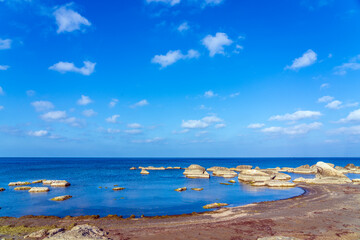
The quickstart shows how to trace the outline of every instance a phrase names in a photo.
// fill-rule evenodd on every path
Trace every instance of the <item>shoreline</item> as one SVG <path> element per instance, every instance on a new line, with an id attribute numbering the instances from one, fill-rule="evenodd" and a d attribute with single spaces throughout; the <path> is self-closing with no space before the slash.
<path id="1" fill-rule="evenodd" d="M 52 216 L 44 217 L 24 216 L 19 218 L 9 217 L 0 217 L 0 226 L 25 226 L 31 228 L 53 226 L 67 228 L 74 225 L 89 224 L 102 228 L 110 234 L 106 237 L 113 239 L 190 239 L 255 239 L 268 236 L 283 236 L 296 237 L 300 239 L 360 239 L 360 222 L 353 219 L 359 219 L 360 211 L 360 186 L 351 184 L 335 185 L 312 185 L 298 184 L 305 191 L 301 195 L 286 199 L 248 204 L 243 206 L 232 207 L 200 213 L 155 217 L 133 218 L 124 219 L 113 216 L 98 218 L 91 216 L 61 218 Z"/>

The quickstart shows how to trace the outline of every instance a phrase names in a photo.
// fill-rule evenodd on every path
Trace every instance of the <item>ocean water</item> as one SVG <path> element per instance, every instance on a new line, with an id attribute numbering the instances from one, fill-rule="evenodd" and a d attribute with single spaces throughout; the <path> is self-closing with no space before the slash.
<path id="1" fill-rule="evenodd" d="M 141 175 L 139 170 L 129 170 L 130 167 L 147 166 L 163 167 L 174 166 L 186 167 L 192 164 L 198 164 L 206 168 L 214 166 L 234 167 L 241 165 L 248 164 L 262 168 L 278 167 L 295 167 L 306 164 L 312 165 L 319 161 L 330 162 L 338 166 L 344 166 L 349 163 L 360 166 L 360 158 L 209 158 L 185 158 L 91 158 L 0 158 L 0 186 L 5 188 L 5 192 L 0 192 L 0 216 L 47 215 L 65 216 L 94 215 L 105 216 L 111 214 L 117 214 L 126 217 L 131 215 L 142 216 L 171 215 L 205 211 L 202 206 L 215 202 L 222 202 L 227 203 L 231 206 L 238 206 L 256 202 L 283 199 L 303 194 L 303 190 L 299 188 L 283 189 L 255 188 L 238 182 L 235 177 L 236 183 L 232 185 L 223 185 L 219 183 L 231 180 L 213 176 L 209 179 L 188 179 L 183 176 L 183 170 L 150 171 L 150 175 Z M 51 192 L 31 194 L 26 191 L 14 191 L 12 187 L 8 187 L 8 182 L 19 181 L 31 181 L 40 179 L 59 180 L 68 180 L 72 185 L 67 188 L 51 188 Z M 54 196 L 71 195 L 72 199 L 62 202 L 54 202 L 49 200 Z M 116 192 L 112 190 L 115 184 L 127 189 Z M 314 177 L 309 175 L 290 174 L 293 178 L 302 177 Z M 180 187 L 187 187 L 188 191 L 180 192 L 173 191 Z M 194 187 L 205 188 L 200 192 L 189 190 Z M 351 174 L 350 178 L 360 178 L 355 174 Z M 43 184 L 34 184 L 39 187 Z"/>

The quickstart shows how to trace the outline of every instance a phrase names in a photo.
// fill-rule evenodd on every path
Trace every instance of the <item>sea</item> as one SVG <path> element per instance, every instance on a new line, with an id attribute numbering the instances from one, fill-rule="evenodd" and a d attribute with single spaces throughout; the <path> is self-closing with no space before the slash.
<path id="1" fill-rule="evenodd" d="M 204 212 L 203 206 L 214 202 L 227 203 L 231 207 L 239 206 L 257 202 L 276 200 L 289 198 L 303 194 L 304 190 L 298 187 L 287 189 L 272 189 L 260 187 L 254 187 L 238 182 L 236 177 L 236 184 L 226 185 L 221 185 L 231 180 L 212 176 L 208 179 L 189 179 L 184 177 L 183 169 L 177 170 L 149 171 L 150 175 L 141 175 L 139 170 L 130 170 L 131 167 L 147 166 L 180 167 L 185 168 L 192 164 L 198 164 L 206 168 L 214 166 L 233 167 L 240 165 L 250 165 L 261 168 L 288 167 L 296 167 L 306 164 L 312 165 L 321 161 L 341 166 L 352 163 L 360 167 L 360 158 L 0 158 L 0 187 L 7 189 L 0 193 L 0 216 L 18 217 L 26 215 L 50 215 L 62 217 L 69 216 L 96 215 L 103 217 L 109 215 L 120 215 L 125 218 L 134 215 L 138 217 L 143 216 L 153 216 L 174 215 L 197 212 Z M 66 180 L 72 184 L 68 188 L 52 188 L 46 193 L 30 193 L 26 191 L 15 191 L 13 187 L 8 186 L 9 182 L 20 181 L 32 181 L 41 179 L 56 180 Z M 71 199 L 61 202 L 54 202 L 49 199 L 63 195 L 72 195 Z M 290 174 L 293 180 L 298 177 L 313 178 L 313 175 Z M 115 185 L 126 188 L 121 191 L 112 191 Z M 173 190 L 181 187 L 187 187 L 188 191 L 178 192 Z M 349 174 L 349 178 L 360 178 L 358 174 Z M 203 188 L 203 191 L 194 191 L 190 188 Z M 31 186 L 42 186 L 42 184 L 34 184 Z"/>

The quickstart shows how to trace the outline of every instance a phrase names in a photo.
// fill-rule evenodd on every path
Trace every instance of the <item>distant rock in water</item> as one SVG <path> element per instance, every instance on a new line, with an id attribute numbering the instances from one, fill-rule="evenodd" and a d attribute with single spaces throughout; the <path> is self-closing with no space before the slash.
<path id="1" fill-rule="evenodd" d="M 47 192 L 51 190 L 47 187 L 33 187 L 28 191 L 31 193 L 36 193 Z"/>
<path id="2" fill-rule="evenodd" d="M 233 171 L 228 168 L 224 167 L 214 167 L 207 169 L 207 171 L 211 171 L 213 172 L 213 176 L 215 176 L 227 178 L 232 178 L 237 176 L 237 173 Z"/>
<path id="3" fill-rule="evenodd" d="M 49 200 L 56 201 L 64 201 L 69 199 L 73 197 L 69 195 L 63 195 L 65 196 L 61 196 L 55 197 Z"/>
<path id="4" fill-rule="evenodd" d="M 202 191 L 204 189 L 202 188 L 191 188 L 191 190 L 198 191 Z"/>
<path id="5" fill-rule="evenodd" d="M 236 171 L 241 172 L 243 170 L 248 170 L 252 169 L 252 166 L 250 165 L 240 165 L 235 168 L 232 168 L 230 169 Z"/>
<path id="6" fill-rule="evenodd" d="M 70 186 L 70 183 L 65 180 L 44 180 L 42 181 L 43 185 L 50 185 L 52 187 L 66 187 Z"/>
<path id="7" fill-rule="evenodd" d="M 52 236 L 47 236 L 49 237 L 44 238 L 44 240 L 108 240 L 109 238 L 105 237 L 108 233 L 97 227 L 84 224 L 86 225 L 81 225 L 73 227 L 70 231 L 62 231 L 57 233 Z"/>
<path id="8" fill-rule="evenodd" d="M 228 204 L 226 203 L 211 203 L 213 204 L 208 204 L 202 207 L 205 209 L 209 209 L 218 208 L 225 206 L 228 206 Z"/>
<path id="9" fill-rule="evenodd" d="M 117 191 L 120 191 L 126 189 L 123 187 L 116 187 L 111 190 Z"/>
<path id="10" fill-rule="evenodd" d="M 199 165 L 193 164 L 186 168 L 183 174 L 188 178 L 210 178 L 210 177 L 209 173 L 205 171 L 205 168 Z"/>
<path id="11" fill-rule="evenodd" d="M 271 179 L 271 175 L 268 174 L 262 171 L 256 170 L 244 170 L 239 173 L 238 178 L 240 181 L 247 182 L 261 182 L 268 181 Z"/>
<path id="12" fill-rule="evenodd" d="M 138 168 L 134 167 L 131 167 L 130 170 L 136 170 Z"/>
<path id="13" fill-rule="evenodd" d="M 188 189 L 185 187 L 181 187 L 183 188 L 179 188 L 175 189 L 175 191 L 182 192 L 182 191 L 186 191 Z"/>
<path id="14" fill-rule="evenodd" d="M 18 186 L 29 185 L 32 183 L 28 182 L 11 182 L 7 185 L 10 186 Z"/>
<path id="15" fill-rule="evenodd" d="M 24 186 L 22 187 L 17 187 L 13 189 L 16 191 L 29 190 L 32 188 L 28 186 Z"/>
<path id="16" fill-rule="evenodd" d="M 140 173 L 140 174 L 147 175 L 149 174 L 149 172 L 143 168 L 142 169 Z"/>
<path id="17" fill-rule="evenodd" d="M 142 169 L 149 170 L 166 170 L 165 167 L 157 167 L 149 166 Z"/>
<path id="18" fill-rule="evenodd" d="M 45 180 L 36 180 L 32 182 L 32 184 L 36 184 L 41 183 Z"/>
<path id="19" fill-rule="evenodd" d="M 0 192 L 5 191 L 5 188 L 0 188 Z"/>

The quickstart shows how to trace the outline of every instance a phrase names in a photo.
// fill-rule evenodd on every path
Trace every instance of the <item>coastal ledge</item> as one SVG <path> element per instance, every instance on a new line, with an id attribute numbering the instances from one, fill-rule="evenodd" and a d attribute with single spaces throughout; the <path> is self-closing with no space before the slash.
<path id="1" fill-rule="evenodd" d="M 50 225 L 67 229 L 71 226 L 83 224 L 89 224 L 103 229 L 109 233 L 108 238 L 113 239 L 177 239 L 179 235 L 184 239 L 193 239 L 195 235 L 197 239 L 242 239 L 257 239 L 262 237 L 279 236 L 295 237 L 301 239 L 360 239 L 360 222 L 353 219 L 358 219 L 360 211 L 360 185 L 346 184 L 339 184 L 311 185 L 299 184 L 298 186 L 305 190 L 304 194 L 293 198 L 274 201 L 255 203 L 243 206 L 230 208 L 223 208 L 215 211 L 198 214 L 186 214 L 178 216 L 150 217 L 123 219 L 119 217 L 109 217 L 99 218 L 95 216 L 91 217 L 70 217 L 60 218 L 56 217 L 26 216 L 20 218 L 4 217 L 0 218 L 0 226 L 26 226 L 36 228 L 46 227 Z"/>

